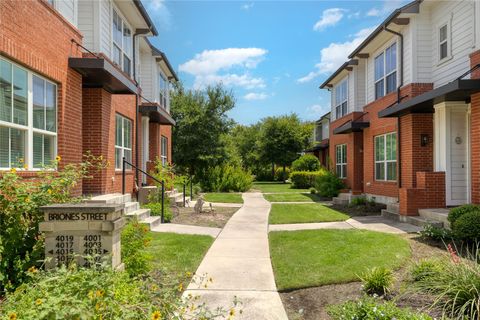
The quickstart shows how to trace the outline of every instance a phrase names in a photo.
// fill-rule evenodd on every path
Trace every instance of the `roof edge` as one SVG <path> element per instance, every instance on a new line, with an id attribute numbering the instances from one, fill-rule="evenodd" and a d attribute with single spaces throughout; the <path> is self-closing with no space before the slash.
<path id="1" fill-rule="evenodd" d="M 133 0 L 134 3 L 137 8 L 149 27 L 151 31 L 154 36 L 158 36 L 158 32 L 154 24 L 145 8 L 142 3 L 141 0 Z"/>
<path id="2" fill-rule="evenodd" d="M 174 69 L 173 68 L 164 52 L 163 52 L 157 48 L 152 44 L 148 38 L 145 38 L 146 41 L 152 51 L 152 56 L 157 57 L 164 61 L 167 67 L 171 73 L 176 82 L 180 81 Z"/>

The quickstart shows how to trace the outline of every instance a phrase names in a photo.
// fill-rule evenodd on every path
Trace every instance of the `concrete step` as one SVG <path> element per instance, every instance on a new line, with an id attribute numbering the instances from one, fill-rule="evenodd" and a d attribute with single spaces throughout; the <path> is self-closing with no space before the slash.
<path id="1" fill-rule="evenodd" d="M 340 205 L 348 205 L 350 202 L 350 200 L 341 198 L 339 197 L 333 197 L 332 200 L 333 204 Z"/>
<path id="2" fill-rule="evenodd" d="M 383 217 L 402 222 L 411 224 L 416 226 L 423 227 L 427 225 L 432 225 L 436 227 L 443 228 L 444 226 L 442 222 L 426 219 L 420 216 L 409 216 L 401 215 L 397 213 L 386 210 L 388 209 L 384 209 L 380 212 Z"/>
<path id="3" fill-rule="evenodd" d="M 149 209 L 138 209 L 138 210 L 128 213 L 125 215 L 129 218 L 133 218 L 136 217 L 138 221 L 142 222 L 149 218 L 150 216 L 151 210 Z"/>
<path id="4" fill-rule="evenodd" d="M 387 211 L 395 213 L 397 213 L 398 215 L 399 211 L 399 203 L 391 203 L 387 204 Z"/>
<path id="5" fill-rule="evenodd" d="M 350 201 L 351 197 L 351 194 L 349 193 L 340 193 L 337 198 L 342 199 L 340 200 L 345 200 Z"/>
<path id="6" fill-rule="evenodd" d="M 419 215 L 423 218 L 429 220 L 441 222 L 446 228 L 450 228 L 450 224 L 448 220 L 448 217 L 449 209 L 443 208 L 432 208 L 430 209 L 419 209 Z"/>
<path id="7" fill-rule="evenodd" d="M 140 209 L 140 204 L 137 202 L 127 202 L 125 203 L 124 214 L 127 214 L 135 211 Z"/>
<path id="8" fill-rule="evenodd" d="M 157 226 L 161 224 L 161 217 L 159 216 L 149 216 L 149 217 L 139 222 L 142 222 L 140 223 L 148 224 L 150 228 L 150 230 Z"/>
<path id="9" fill-rule="evenodd" d="M 91 203 L 112 204 L 121 204 L 125 203 L 130 202 L 132 201 L 131 194 L 126 194 L 124 195 L 120 193 L 115 193 L 111 194 L 107 194 L 93 197 L 89 199 L 85 199 L 84 202 Z"/>

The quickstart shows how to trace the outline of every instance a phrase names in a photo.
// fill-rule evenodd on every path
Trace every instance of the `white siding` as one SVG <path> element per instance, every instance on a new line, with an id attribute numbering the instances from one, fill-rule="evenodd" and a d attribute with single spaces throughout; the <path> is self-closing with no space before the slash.
<path id="1" fill-rule="evenodd" d="M 140 55 L 140 62 L 139 75 L 140 83 L 142 90 L 142 95 L 150 101 L 154 102 L 159 99 L 155 99 L 153 74 L 156 69 L 156 64 L 150 52 L 142 52 Z"/>
<path id="2" fill-rule="evenodd" d="M 54 2 L 55 9 L 56 8 L 72 25 L 77 26 L 77 0 L 58 0 Z"/>
<path id="3" fill-rule="evenodd" d="M 100 0 L 100 31 L 99 29 L 100 35 L 100 51 L 107 55 L 109 57 L 111 57 L 111 48 L 112 44 L 111 33 L 112 20 L 111 15 L 112 14 L 110 1 L 106 0 Z"/>
<path id="4" fill-rule="evenodd" d="M 355 81 L 355 94 L 353 102 L 352 102 L 354 106 L 352 111 L 363 111 L 363 107 L 365 104 L 365 59 L 359 59 L 359 63 L 357 67 L 355 67 L 351 74 Z"/>
<path id="5" fill-rule="evenodd" d="M 90 50 L 94 52 L 98 51 L 98 44 L 94 42 L 100 38 L 94 34 L 98 30 L 94 21 L 96 15 L 94 14 L 98 11 L 94 8 L 98 6 L 98 2 L 89 0 L 79 0 L 78 5 L 78 29 L 82 32 L 83 36 L 83 45 Z"/>
<path id="6" fill-rule="evenodd" d="M 403 39 L 403 47 L 404 58 L 403 64 L 404 62 L 403 70 L 404 74 L 403 75 L 403 85 L 411 83 L 413 78 L 412 73 L 412 32 L 413 32 L 411 23 L 402 29 Z M 399 72 L 400 64 L 399 62 L 397 69 Z M 399 54 L 397 58 L 398 60 L 400 55 Z M 397 81 L 397 86 L 399 83 Z"/>
<path id="7" fill-rule="evenodd" d="M 413 82 L 420 83 L 432 83 L 432 27 L 430 21 L 430 11 L 428 8 L 422 7 L 419 15 L 415 16 L 412 22 L 415 26 L 415 45 L 412 51 L 414 61 L 413 62 L 414 70 L 415 74 L 413 74 Z"/>

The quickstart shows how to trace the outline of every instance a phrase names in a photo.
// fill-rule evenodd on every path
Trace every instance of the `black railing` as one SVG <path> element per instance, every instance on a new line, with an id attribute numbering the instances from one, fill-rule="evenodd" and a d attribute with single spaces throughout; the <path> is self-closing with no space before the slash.
<path id="1" fill-rule="evenodd" d="M 161 190 L 160 194 L 161 196 L 159 200 L 161 201 L 161 223 L 164 223 L 164 205 L 165 189 L 164 182 L 159 180 L 150 174 L 149 174 L 126 160 L 123 156 L 122 163 L 122 194 L 125 194 L 126 182 L 126 165 L 128 165 L 133 168 L 138 172 L 140 172 L 155 181 L 161 185 Z"/>

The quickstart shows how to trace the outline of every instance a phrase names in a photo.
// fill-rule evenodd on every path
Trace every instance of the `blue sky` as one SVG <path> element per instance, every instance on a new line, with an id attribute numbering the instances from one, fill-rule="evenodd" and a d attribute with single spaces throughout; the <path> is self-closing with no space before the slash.
<path id="1" fill-rule="evenodd" d="M 201 88 L 220 81 L 235 93 L 236 106 L 229 114 L 238 123 L 250 124 L 268 116 L 296 112 L 303 120 L 315 120 L 330 109 L 329 93 L 317 87 L 345 61 L 347 55 L 393 10 L 406 2 L 400 0 L 370 1 L 181 1 L 143 0 L 159 31 L 159 36 L 151 42 L 165 52 L 181 80 L 187 88 Z"/>

